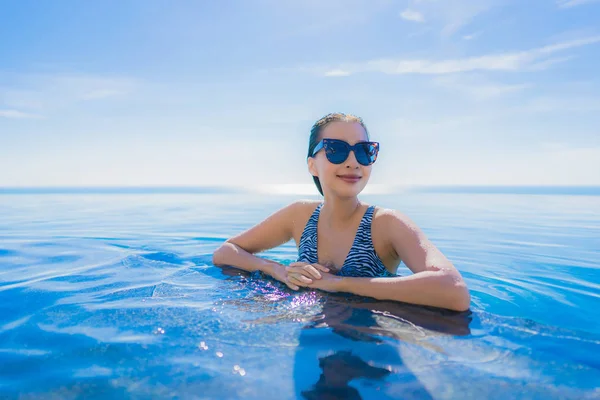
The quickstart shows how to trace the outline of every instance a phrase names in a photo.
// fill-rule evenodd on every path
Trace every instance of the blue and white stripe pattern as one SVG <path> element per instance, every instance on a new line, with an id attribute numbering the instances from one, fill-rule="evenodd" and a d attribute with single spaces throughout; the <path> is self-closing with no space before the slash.
<path id="1" fill-rule="evenodd" d="M 371 234 L 371 226 L 373 214 L 375 206 L 370 206 L 365 213 L 358 228 L 354 242 L 342 267 L 336 274 L 338 276 L 361 277 L 389 277 L 396 276 L 388 271 L 376 253 L 373 246 Z M 323 203 L 320 203 L 312 214 L 307 223 L 302 234 L 299 246 L 298 255 L 298 262 L 318 263 L 317 242 L 317 228 L 319 215 Z"/>

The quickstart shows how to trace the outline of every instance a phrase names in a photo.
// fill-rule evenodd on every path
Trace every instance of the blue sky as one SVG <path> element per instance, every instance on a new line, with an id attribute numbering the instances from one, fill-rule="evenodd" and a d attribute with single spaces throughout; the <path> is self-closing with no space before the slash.
<path id="1" fill-rule="evenodd" d="M 381 153 L 370 180 L 373 189 L 408 185 L 600 185 L 600 1 L 594 0 L 363 0 L 321 0 L 289 1 L 274 0 L 180 1 L 43 1 L 4 2 L 0 16 L 0 186 L 191 185 L 313 185 L 304 160 L 311 123 L 328 112 L 339 111 L 362 115 L 374 139 L 381 142 Z"/>

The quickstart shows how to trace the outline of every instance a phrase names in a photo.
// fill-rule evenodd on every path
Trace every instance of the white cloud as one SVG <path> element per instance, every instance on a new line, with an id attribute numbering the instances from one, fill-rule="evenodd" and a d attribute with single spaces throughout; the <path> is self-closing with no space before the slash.
<path id="1" fill-rule="evenodd" d="M 464 85 L 462 89 L 477 99 L 486 99 L 490 98 L 518 92 L 522 91 L 531 87 L 532 86 L 529 84 L 483 84 L 476 86 L 465 86 Z"/>
<path id="2" fill-rule="evenodd" d="M 0 109 L 0 117 L 4 118 L 21 119 L 25 119 L 40 118 L 40 116 L 33 114 L 22 112 L 17 110 L 5 109 L 4 110 Z"/>
<path id="3" fill-rule="evenodd" d="M 567 147 L 557 146 L 553 147 L 529 148 L 525 151 L 518 149 L 505 149 L 501 151 L 482 147 L 468 147 L 451 153 L 431 146 L 421 148 L 413 146 L 412 150 L 416 155 L 407 155 L 400 161 L 394 161 L 385 173 L 385 180 L 397 182 L 403 185 L 596 185 L 600 184 L 600 147 Z"/>
<path id="4" fill-rule="evenodd" d="M 528 69 L 530 71 L 538 71 L 545 70 L 554 65 L 563 63 L 570 60 L 574 58 L 574 56 L 566 56 L 564 57 L 560 57 L 550 58 L 546 60 L 532 64 Z"/>
<path id="5" fill-rule="evenodd" d="M 465 40 L 472 40 L 480 36 L 481 32 L 476 32 L 466 35 L 464 35 L 463 38 Z"/>
<path id="6" fill-rule="evenodd" d="M 600 112 L 600 97 L 581 97 L 538 97 L 530 100 L 517 110 L 521 112 L 534 113 L 556 113 L 560 112 L 565 113 L 595 113 Z"/>
<path id="7" fill-rule="evenodd" d="M 420 13 L 427 15 L 428 22 L 440 30 L 441 35 L 445 37 L 451 36 L 462 29 L 478 16 L 499 5 L 503 4 L 508 0 L 411 0 L 409 3 L 409 10 L 419 10 Z"/>
<path id="8" fill-rule="evenodd" d="M 291 37 L 302 36 L 321 36 L 335 30 L 363 26 L 371 22 L 382 10 L 386 10 L 390 5 L 389 0 L 312 0 L 292 1 L 270 0 L 259 0 L 278 21 L 286 21 L 283 25 L 278 25 L 277 35 L 272 38 L 277 41 L 287 40 Z M 263 18 L 262 23 L 267 22 Z"/>
<path id="9" fill-rule="evenodd" d="M 101 99 L 125 94 L 128 92 L 118 90 L 110 89 L 96 89 L 82 95 L 80 99 L 86 100 Z"/>
<path id="10" fill-rule="evenodd" d="M 600 42 L 600 36 L 593 36 L 589 37 L 557 43 L 552 45 L 545 46 L 537 50 L 541 54 L 551 54 L 559 51 L 566 50 L 571 48 L 583 46 L 593 44 Z"/>
<path id="11" fill-rule="evenodd" d="M 559 8 L 569 8 L 586 4 L 594 3 L 600 1 L 598 0 L 557 0 L 557 4 Z"/>
<path id="12" fill-rule="evenodd" d="M 340 69 L 333 69 L 335 70 L 327 71 L 325 74 L 325 76 L 330 77 L 334 77 L 347 76 L 351 75 L 351 72 Z"/>
<path id="13" fill-rule="evenodd" d="M 548 67 L 556 62 L 556 58 L 549 58 L 552 54 L 579 47 L 600 43 L 600 35 L 564 42 L 525 51 L 484 55 L 459 59 L 437 60 L 384 59 L 372 60 L 360 63 L 350 63 L 345 65 L 328 68 L 318 68 L 313 70 L 321 75 L 328 76 L 335 71 L 343 70 L 347 75 L 365 72 L 377 72 L 390 75 L 405 74 L 447 74 L 478 71 L 516 71 L 531 68 L 539 69 L 544 67 Z"/>
<path id="14" fill-rule="evenodd" d="M 97 99 L 111 97 L 118 95 L 126 94 L 134 90 L 136 85 L 135 81 L 129 78 L 107 77 L 103 76 L 83 75 L 61 75 L 49 77 L 49 82 L 62 94 L 70 97 L 76 100 L 84 100 Z"/>
<path id="15" fill-rule="evenodd" d="M 490 99 L 514 93 L 521 92 L 532 87 L 532 85 L 527 83 L 510 84 L 491 82 L 481 78 L 473 77 L 460 77 L 456 75 L 438 77 L 434 80 L 434 84 L 447 89 L 468 95 L 476 100 L 483 100 Z"/>
<path id="16" fill-rule="evenodd" d="M 149 139 L 142 133 L 119 136 L 108 133 L 102 134 L 99 130 L 93 133 L 83 132 L 71 136 L 66 151 L 64 142 L 44 132 L 33 137 L 39 138 L 26 144 L 7 141 L 7 146 L 0 145 L 0 171 L 15 171 L 14 175 L 0 173 L 0 186 L 133 186 L 156 185 L 234 185 L 251 183 L 255 185 L 292 182 L 296 181 L 312 183 L 306 165 L 304 151 L 298 151 L 295 141 L 287 139 L 277 140 L 261 139 L 256 135 L 250 135 L 245 139 L 231 140 L 231 132 L 215 130 L 208 135 L 200 132 L 194 137 L 175 133 Z M 257 160 L 256 151 L 269 155 L 265 160 Z"/>
<path id="17" fill-rule="evenodd" d="M 421 23 L 425 21 L 423 14 L 417 11 L 406 9 L 400 15 L 402 19 L 409 21 Z"/>
<path id="18" fill-rule="evenodd" d="M 11 87 L 0 88 L 0 107 L 34 110 L 38 112 L 45 112 L 66 107 L 78 102 L 111 98 L 117 96 L 124 96 L 136 90 L 139 85 L 138 81 L 130 78 L 103 76 L 84 74 L 23 74 L 21 75 L 7 76 L 6 80 L 11 82 Z"/>

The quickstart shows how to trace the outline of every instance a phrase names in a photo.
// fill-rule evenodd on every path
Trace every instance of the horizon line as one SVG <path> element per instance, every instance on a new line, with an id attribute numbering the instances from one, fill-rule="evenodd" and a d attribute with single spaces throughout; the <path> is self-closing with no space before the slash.
<path id="1" fill-rule="evenodd" d="M 264 184 L 251 186 L 229 185 L 104 185 L 80 186 L 0 186 L 0 195 L 25 194 L 217 194 L 238 193 L 288 195 L 311 195 L 320 196 L 313 184 Z M 380 195 L 404 193 L 454 193 L 477 194 L 556 194 L 579 195 L 600 195 L 600 185 L 459 185 L 455 184 L 435 185 L 381 185 L 373 184 L 366 187 L 361 194 L 366 195 Z"/>

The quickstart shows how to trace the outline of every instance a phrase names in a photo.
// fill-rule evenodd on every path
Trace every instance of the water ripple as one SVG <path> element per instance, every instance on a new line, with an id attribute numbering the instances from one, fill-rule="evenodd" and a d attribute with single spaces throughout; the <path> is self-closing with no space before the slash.
<path id="1" fill-rule="evenodd" d="M 466 196 L 445 194 L 435 198 L 428 196 L 379 197 L 374 203 L 403 210 L 415 220 L 462 272 L 473 294 L 471 312 L 463 313 L 311 290 L 294 291 L 259 272 L 252 273 L 212 266 L 212 252 L 224 239 L 250 226 L 290 199 L 261 197 L 241 199 L 226 197 L 181 196 L 63 197 L 0 197 L 0 384 L 0 398 L 83 398 L 99 396 L 154 398 L 179 396 L 190 398 L 301 398 L 303 394 L 323 395 L 332 381 L 364 398 L 425 398 L 448 399 L 541 398 L 598 399 L 600 322 L 593 312 L 600 306 L 600 204 L 585 198 L 510 196 Z M 286 264 L 294 260 L 297 252 L 291 242 L 262 255 Z M 402 265 L 401 274 L 411 273 Z"/>

